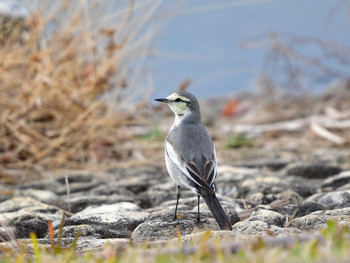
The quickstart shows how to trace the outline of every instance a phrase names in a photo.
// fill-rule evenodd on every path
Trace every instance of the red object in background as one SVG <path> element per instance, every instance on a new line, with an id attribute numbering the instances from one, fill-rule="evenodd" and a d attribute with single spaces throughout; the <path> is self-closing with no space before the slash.
<path id="1" fill-rule="evenodd" d="M 240 101 L 236 99 L 235 99 L 228 101 L 225 106 L 222 112 L 222 116 L 223 115 L 227 117 L 231 117 L 237 115 L 239 112 L 238 107 L 240 103 Z"/>

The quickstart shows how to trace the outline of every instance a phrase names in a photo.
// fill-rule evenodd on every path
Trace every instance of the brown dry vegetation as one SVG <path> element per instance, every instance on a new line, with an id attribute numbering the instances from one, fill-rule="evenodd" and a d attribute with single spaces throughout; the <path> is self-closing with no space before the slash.
<path id="1" fill-rule="evenodd" d="M 103 162 L 98 153 L 102 151 L 108 158 L 118 160 L 124 157 L 117 150 L 121 139 L 114 135 L 117 128 L 140 121 L 135 113 L 143 104 L 135 104 L 131 107 L 128 102 L 143 94 L 147 93 L 135 84 L 133 68 L 136 60 L 148 55 L 149 51 L 148 46 L 154 33 L 149 26 L 151 19 L 155 12 L 157 5 L 150 2 L 136 3 L 130 0 L 127 5 L 112 12 L 109 2 L 89 1 L 59 1 L 54 4 L 50 1 L 39 1 L 39 6 L 25 22 L 27 30 L 25 40 L 18 42 L 20 27 L 16 27 L 8 38 L 1 38 L 0 61 L 0 164 L 10 167 L 22 167 L 36 165 L 53 168 L 70 167 L 77 167 L 83 164 Z"/>

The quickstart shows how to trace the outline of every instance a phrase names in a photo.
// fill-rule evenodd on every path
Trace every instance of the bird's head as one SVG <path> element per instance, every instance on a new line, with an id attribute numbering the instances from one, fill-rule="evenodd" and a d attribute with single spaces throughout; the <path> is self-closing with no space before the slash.
<path id="1" fill-rule="evenodd" d="M 177 117 L 184 118 L 191 115 L 196 117 L 200 122 L 200 114 L 199 105 L 198 101 L 194 95 L 188 92 L 180 91 L 182 92 L 176 92 L 172 94 L 165 98 L 158 99 L 154 99 L 160 102 L 167 103 Z"/>

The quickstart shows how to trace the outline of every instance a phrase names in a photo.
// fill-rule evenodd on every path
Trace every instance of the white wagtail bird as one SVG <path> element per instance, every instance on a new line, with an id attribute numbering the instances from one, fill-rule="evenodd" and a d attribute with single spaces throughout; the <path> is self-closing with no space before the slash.
<path id="1" fill-rule="evenodd" d="M 195 96 L 187 92 L 181 91 L 170 95 L 166 98 L 156 99 L 156 101 L 167 103 L 175 114 L 175 120 L 166 138 L 165 153 L 166 166 L 171 178 L 175 181 L 177 198 L 174 219 L 177 220 L 177 211 L 180 195 L 181 188 L 191 189 L 198 194 L 198 209 L 197 222 L 200 222 L 200 214 L 199 207 L 200 197 L 202 197 L 222 230 L 232 230 L 232 227 L 226 215 L 215 194 L 214 180 L 217 175 L 217 164 L 215 148 L 209 134 L 202 124 L 199 104 Z"/>

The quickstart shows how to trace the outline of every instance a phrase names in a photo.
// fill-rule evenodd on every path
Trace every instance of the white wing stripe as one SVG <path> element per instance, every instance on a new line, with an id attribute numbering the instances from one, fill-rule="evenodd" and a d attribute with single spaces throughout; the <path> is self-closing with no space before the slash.
<path id="1" fill-rule="evenodd" d="M 179 167 L 180 169 L 180 164 L 178 158 L 178 156 L 174 150 L 173 146 L 168 142 L 166 142 L 166 151 L 169 157 L 175 165 Z"/>
<path id="2" fill-rule="evenodd" d="M 217 176 L 217 159 L 215 146 L 213 145 L 214 160 L 215 164 L 215 169 L 214 167 L 215 171 L 214 172 L 215 174 L 213 178 L 213 181 L 210 183 L 212 184 Z"/>

